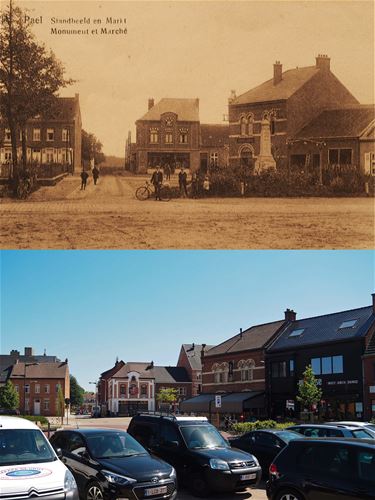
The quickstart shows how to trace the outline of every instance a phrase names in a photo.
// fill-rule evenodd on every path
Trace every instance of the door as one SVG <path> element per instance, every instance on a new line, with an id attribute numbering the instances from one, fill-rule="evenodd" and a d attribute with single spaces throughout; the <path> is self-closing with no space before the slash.
<path id="1" fill-rule="evenodd" d="M 40 401 L 41 400 L 38 399 L 34 400 L 34 415 L 40 415 Z"/>
<path id="2" fill-rule="evenodd" d="M 68 440 L 68 449 L 65 453 L 64 462 L 66 465 L 72 472 L 76 480 L 79 491 L 83 492 L 89 480 L 97 475 L 97 471 L 88 455 L 88 452 L 86 444 L 84 440 L 80 434 L 76 432 L 70 432 Z M 102 435 L 97 437 L 102 438 Z"/>
<path id="3" fill-rule="evenodd" d="M 164 460 L 172 465 L 176 470 L 178 475 L 182 480 L 187 463 L 186 465 L 184 458 L 185 456 L 185 447 L 180 434 L 176 427 L 171 423 L 163 421 L 160 427 L 160 435 L 157 448 L 157 454 Z"/>

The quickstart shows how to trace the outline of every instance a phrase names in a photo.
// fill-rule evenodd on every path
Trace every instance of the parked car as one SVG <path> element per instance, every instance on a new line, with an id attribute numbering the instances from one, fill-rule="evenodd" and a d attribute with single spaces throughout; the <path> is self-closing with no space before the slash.
<path id="1" fill-rule="evenodd" d="M 139 414 L 133 417 L 129 425 L 128 432 L 138 440 L 153 453 L 164 459 L 176 468 L 179 481 L 190 489 L 195 496 L 208 496 L 212 491 L 223 492 L 231 492 L 243 489 L 249 486 L 256 486 L 261 478 L 261 468 L 256 458 L 250 454 L 231 447 L 214 426 L 210 424 L 206 418 L 196 417 L 153 415 L 147 414 Z"/>
<path id="2" fill-rule="evenodd" d="M 276 455 L 293 439 L 300 439 L 301 435 L 296 432 L 288 430 L 268 429 L 251 431 L 237 437 L 229 438 L 229 442 L 231 446 L 241 449 L 254 455 L 257 459 L 262 467 L 263 475 L 267 476 L 269 467 Z"/>
<path id="3" fill-rule="evenodd" d="M 327 424 L 332 425 L 342 425 L 352 427 L 357 427 L 362 428 L 371 433 L 374 438 L 375 438 L 375 424 L 370 422 L 350 421 L 341 421 L 337 422 L 327 422 Z"/>
<path id="4" fill-rule="evenodd" d="M 152 456 L 131 436 L 125 430 L 86 428 L 84 429 L 57 431 L 51 438 L 51 443 L 55 449 L 61 449 L 62 455 L 62 460 L 71 471 L 76 480 L 81 498 L 85 500 L 120 499 L 137 500 L 141 498 L 149 498 L 153 500 L 160 498 L 173 500 L 177 493 L 177 487 L 176 472 L 172 466 L 158 458 Z"/>
<path id="5" fill-rule="evenodd" d="M 292 440 L 275 458 L 269 469 L 269 479 L 266 486 L 267 496 L 269 500 L 362 500 L 375 500 L 375 452 L 374 441 L 342 438 L 331 438 L 319 439 L 310 439 Z"/>
<path id="6" fill-rule="evenodd" d="M 0 497 L 9 500 L 34 497 L 41 497 L 48 500 L 79 500 L 78 491 L 76 483 L 72 474 L 58 458 L 59 452 L 55 452 L 41 430 L 33 423 L 23 418 L 15 417 L 0 417 L 0 474 L 1 492 Z"/>
<path id="7" fill-rule="evenodd" d="M 306 437 L 342 437 L 362 439 L 373 439 L 373 436 L 371 432 L 365 429 L 357 427 L 343 425 L 323 424 L 302 424 L 288 427 L 288 430 L 292 430 L 301 434 Z"/>

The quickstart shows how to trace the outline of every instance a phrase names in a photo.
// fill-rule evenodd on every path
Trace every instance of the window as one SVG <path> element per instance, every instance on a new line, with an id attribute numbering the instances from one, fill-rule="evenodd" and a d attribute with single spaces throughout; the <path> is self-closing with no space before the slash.
<path id="1" fill-rule="evenodd" d="M 81 436 L 76 433 L 72 433 L 70 437 L 69 448 L 70 453 L 75 454 L 73 455 L 78 455 L 84 451 L 86 449 L 85 444 Z"/>
<path id="2" fill-rule="evenodd" d="M 352 150 L 350 149 L 340 149 L 340 154 L 339 161 L 340 159 L 340 164 L 351 164 L 352 162 Z"/>
<path id="3" fill-rule="evenodd" d="M 312 369 L 315 375 L 326 374 L 335 374 L 344 372 L 343 367 L 343 355 L 333 356 L 328 357 L 316 358 L 311 359 L 311 363 Z"/>
<path id="4" fill-rule="evenodd" d="M 44 409 L 45 410 L 49 410 L 49 399 L 44 399 L 43 405 Z"/>
<path id="5" fill-rule="evenodd" d="M 332 359 L 332 373 L 343 373 L 343 356 L 333 356 Z"/>
<path id="6" fill-rule="evenodd" d="M 169 144 L 173 143 L 173 134 L 171 133 L 166 133 L 165 136 L 165 143 Z"/>
<path id="7" fill-rule="evenodd" d="M 160 436 L 160 440 L 162 445 L 169 446 L 173 443 L 178 442 L 176 443 L 180 444 L 180 439 L 179 435 L 177 431 L 173 426 L 166 423 L 163 423 L 161 429 Z"/>
<path id="8" fill-rule="evenodd" d="M 19 386 L 16 384 L 14 384 L 14 389 L 15 389 L 18 394 L 19 392 Z"/>
<path id="9" fill-rule="evenodd" d="M 291 157 L 291 165 L 294 166 L 300 167 L 304 167 L 306 163 L 306 155 L 304 154 L 292 154 Z"/>
<path id="10" fill-rule="evenodd" d="M 296 329 L 292 331 L 289 335 L 289 337 L 296 337 L 301 336 L 305 329 L 303 328 L 299 329 Z"/>
<path id="11" fill-rule="evenodd" d="M 352 150 L 347 148 L 342 148 L 344 149 L 329 149 L 328 154 L 328 163 L 331 164 L 351 164 L 352 162 Z"/>
<path id="12" fill-rule="evenodd" d="M 44 391 L 47 395 L 50 391 L 50 386 L 51 385 L 47 384 L 44 386 Z"/>
<path id="13" fill-rule="evenodd" d="M 352 328 L 355 326 L 358 320 L 359 319 L 355 319 L 353 320 L 349 320 L 342 322 L 340 326 L 339 325 L 339 329 Z"/>
<path id="14" fill-rule="evenodd" d="M 41 132 L 40 128 L 34 128 L 33 131 L 33 141 L 40 141 L 41 139 Z"/>
<path id="15" fill-rule="evenodd" d="M 312 370 L 315 375 L 320 375 L 321 373 L 321 369 L 320 358 L 314 358 L 310 360 L 312 361 L 311 362 Z"/>
<path id="16" fill-rule="evenodd" d="M 281 361 L 279 365 L 279 376 L 282 377 L 286 377 L 287 375 L 287 366 L 286 361 Z"/>
<path id="17" fill-rule="evenodd" d="M 62 131 L 62 141 L 64 142 L 68 142 L 69 140 L 69 130 L 65 128 L 63 128 Z"/>
<path id="18" fill-rule="evenodd" d="M 276 127 L 275 124 L 275 119 L 272 117 L 271 116 L 270 123 L 270 132 L 272 136 L 273 134 L 274 136 Z"/>
<path id="19" fill-rule="evenodd" d="M 11 140 L 11 134 L 10 129 L 5 129 L 5 135 L 4 139 L 6 142 L 10 142 Z"/>
<path id="20" fill-rule="evenodd" d="M 248 135 L 251 136 L 254 134 L 254 120 L 253 116 L 249 116 L 248 119 Z"/>
<path id="21" fill-rule="evenodd" d="M 294 360 L 289 360 L 289 374 L 290 376 L 294 376 L 294 372 L 295 368 Z"/>
<path id="22" fill-rule="evenodd" d="M 124 384 L 120 384 L 120 396 L 125 396 L 126 394 L 126 385 Z"/>
<path id="23" fill-rule="evenodd" d="M 28 394 L 30 393 L 30 386 L 31 385 L 27 384 L 25 386 L 25 393 Z"/>
<path id="24" fill-rule="evenodd" d="M 218 164 L 218 153 L 216 152 L 212 152 L 214 153 L 210 153 L 210 166 L 212 167 L 216 167 Z"/>
<path id="25" fill-rule="evenodd" d="M 247 121 L 245 117 L 241 117 L 240 122 L 240 134 L 242 135 L 246 135 L 247 131 Z"/>
<path id="26" fill-rule="evenodd" d="M 141 396 L 147 397 L 147 393 L 148 393 L 147 389 L 147 385 L 146 384 L 142 384 L 141 387 Z"/>
<path id="27" fill-rule="evenodd" d="M 37 384 L 35 386 L 35 394 L 40 394 L 40 386 L 41 385 Z"/>
<path id="28" fill-rule="evenodd" d="M 54 129 L 50 128 L 46 130 L 48 131 L 47 132 L 46 137 L 48 142 L 54 141 Z"/>
<path id="29" fill-rule="evenodd" d="M 348 448 L 343 445 L 331 445 L 329 446 L 319 445 L 305 446 L 302 452 L 297 458 L 297 467 L 301 470 L 314 474 L 318 473 L 326 477 L 346 479 L 346 478 L 351 476 L 353 472 L 353 466 Z"/>
<path id="30" fill-rule="evenodd" d="M 184 387 L 179 387 L 178 390 L 179 395 L 181 396 L 185 396 L 186 394 L 186 388 Z"/>
<path id="31" fill-rule="evenodd" d="M 5 151 L 4 158 L 5 158 L 5 162 L 10 162 L 12 159 L 12 155 L 11 151 Z"/>
<path id="32" fill-rule="evenodd" d="M 241 381 L 248 381 L 253 380 L 253 370 L 255 366 L 255 364 L 254 360 L 250 359 L 246 360 L 241 360 L 238 364 L 239 369 L 240 367 L 241 373 Z"/>
<path id="33" fill-rule="evenodd" d="M 61 384 L 56 384 L 55 391 L 56 389 L 56 393 L 58 393 L 61 386 L 59 385 Z"/>
<path id="34" fill-rule="evenodd" d="M 272 378 L 276 378 L 280 377 L 282 378 L 287 377 L 287 362 L 285 361 L 279 361 L 277 362 L 273 362 L 271 365 L 271 374 Z"/>
<path id="35" fill-rule="evenodd" d="M 152 129 L 150 129 L 150 143 L 158 143 L 159 140 L 158 135 L 158 129 L 154 128 Z"/>
<path id="36" fill-rule="evenodd" d="M 180 132 L 179 138 L 179 142 L 183 144 L 187 144 L 188 140 L 188 136 L 187 132 Z"/>
<path id="37" fill-rule="evenodd" d="M 358 453 L 359 471 L 359 477 L 364 480 L 375 484 L 375 452 L 369 449 L 365 450 L 367 451 L 362 451 Z"/>

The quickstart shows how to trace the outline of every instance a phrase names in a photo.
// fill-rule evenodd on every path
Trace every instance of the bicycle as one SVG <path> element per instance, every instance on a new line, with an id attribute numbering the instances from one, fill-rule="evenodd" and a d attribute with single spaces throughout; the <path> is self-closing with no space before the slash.
<path id="1" fill-rule="evenodd" d="M 137 188 L 135 192 L 136 198 L 140 201 L 144 201 L 155 195 L 154 190 L 154 186 L 147 180 L 144 185 Z M 171 191 L 169 185 L 163 183 L 160 189 L 160 197 L 162 201 L 170 201 L 171 197 Z"/>

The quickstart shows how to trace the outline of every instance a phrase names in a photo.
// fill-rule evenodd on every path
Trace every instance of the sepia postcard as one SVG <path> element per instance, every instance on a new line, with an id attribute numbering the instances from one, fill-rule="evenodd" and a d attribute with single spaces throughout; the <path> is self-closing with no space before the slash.
<path id="1" fill-rule="evenodd" d="M 36 1 L 1 0 L 1 28 L 2 60 L 0 144 L 1 244 L 3 249 L 328 249 L 372 249 L 374 245 L 375 114 L 374 109 L 374 2 L 368 1 Z M 9 53 L 14 54 L 13 67 L 9 68 Z"/>

